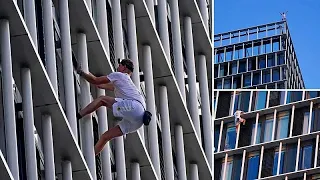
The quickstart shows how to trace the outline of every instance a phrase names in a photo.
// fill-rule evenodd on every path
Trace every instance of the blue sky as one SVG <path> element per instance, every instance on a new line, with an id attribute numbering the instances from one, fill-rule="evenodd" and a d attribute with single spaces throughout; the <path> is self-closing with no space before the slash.
<path id="1" fill-rule="evenodd" d="M 287 16 L 287 21 L 300 67 L 306 88 L 320 89 L 320 12 L 320 0 L 214 0 L 214 34 L 248 27 L 281 20 L 280 12 L 288 11 Z"/>

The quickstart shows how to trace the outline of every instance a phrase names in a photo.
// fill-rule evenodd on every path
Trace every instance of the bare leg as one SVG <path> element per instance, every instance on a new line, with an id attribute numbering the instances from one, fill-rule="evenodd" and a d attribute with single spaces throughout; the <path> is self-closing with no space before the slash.
<path id="1" fill-rule="evenodd" d="M 106 96 L 101 96 L 97 98 L 83 109 L 78 113 L 82 116 L 80 117 L 82 117 L 86 115 L 91 113 L 96 110 L 100 107 L 103 106 L 103 105 L 109 107 L 107 108 L 111 108 L 115 101 L 116 100 L 112 97 Z"/>
<path id="2" fill-rule="evenodd" d="M 103 149 L 106 143 L 116 137 L 122 136 L 123 134 L 119 126 L 119 125 L 116 126 L 110 129 L 104 133 L 96 144 L 95 147 L 95 154 L 98 155 Z"/>

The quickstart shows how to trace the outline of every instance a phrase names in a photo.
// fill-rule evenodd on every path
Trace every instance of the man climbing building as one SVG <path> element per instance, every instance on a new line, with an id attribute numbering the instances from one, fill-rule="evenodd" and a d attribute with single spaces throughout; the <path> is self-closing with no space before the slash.
<path id="1" fill-rule="evenodd" d="M 244 113 L 244 112 L 238 109 L 239 110 L 236 110 L 234 114 L 235 118 L 234 116 L 235 119 L 236 133 L 238 133 L 241 123 L 243 123 L 244 126 L 246 121 L 246 120 L 240 116 Z"/>
<path id="2" fill-rule="evenodd" d="M 105 132 L 100 138 L 95 147 L 95 153 L 96 155 L 100 153 L 107 142 L 116 137 L 121 136 L 125 134 L 131 133 L 139 129 L 143 124 L 147 125 L 151 119 L 151 114 L 147 111 L 145 111 L 146 107 L 145 101 L 142 95 L 132 81 L 130 77 L 134 69 L 132 61 L 128 59 L 123 59 L 119 64 L 117 71 L 105 76 L 96 77 L 90 73 L 83 72 L 80 66 L 78 66 L 77 71 L 79 75 L 90 83 L 95 85 L 99 88 L 108 90 L 114 92 L 115 97 L 105 96 L 101 96 L 97 98 L 92 102 L 77 113 L 77 119 L 80 119 L 96 110 L 101 106 L 105 106 L 113 111 L 113 115 L 116 117 L 122 117 L 123 119 L 114 127 Z"/>

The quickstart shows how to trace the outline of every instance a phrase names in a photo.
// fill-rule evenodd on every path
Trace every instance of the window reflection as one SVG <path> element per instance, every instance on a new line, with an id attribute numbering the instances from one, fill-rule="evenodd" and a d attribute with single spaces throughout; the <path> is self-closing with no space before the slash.
<path id="1" fill-rule="evenodd" d="M 290 103 L 298 101 L 301 101 L 302 99 L 302 91 L 287 91 L 287 101 L 285 102 Z"/>
<path id="2" fill-rule="evenodd" d="M 254 93 L 253 96 L 252 106 L 252 110 L 258 110 L 266 108 L 267 92 L 268 91 L 255 91 L 257 92 L 252 92 Z"/>
<path id="3" fill-rule="evenodd" d="M 285 95 L 285 91 L 272 91 L 270 92 L 269 103 L 269 107 L 272 107 L 284 104 Z"/>
<path id="4" fill-rule="evenodd" d="M 268 67 L 272 67 L 275 66 L 275 62 L 274 55 L 268 55 L 267 58 L 267 65 Z"/>
<path id="5" fill-rule="evenodd" d="M 274 156 L 273 171 L 273 175 L 277 175 L 278 166 L 279 154 L 279 149 L 276 149 Z M 280 155 L 280 159 L 279 174 L 282 174 L 283 172 L 283 167 L 285 154 L 284 147 L 283 147 L 281 152 Z"/>
<path id="6" fill-rule="evenodd" d="M 279 81 L 280 79 L 280 74 L 279 69 L 274 69 L 272 73 L 272 81 Z"/>
<path id="7" fill-rule="evenodd" d="M 249 108 L 250 96 L 251 92 L 239 92 L 235 94 L 235 99 L 234 103 L 233 112 L 229 114 L 233 115 L 236 110 L 241 110 L 245 112 L 248 112 Z M 231 99 L 232 101 L 232 98 Z"/>
<path id="8" fill-rule="evenodd" d="M 257 131 L 255 144 L 257 144 L 261 143 L 261 123 L 259 122 L 257 126 Z M 251 138 L 251 144 L 254 144 L 254 140 L 256 127 L 256 123 L 254 123 L 252 124 L 252 128 L 251 135 L 252 133 Z"/>
<path id="9" fill-rule="evenodd" d="M 268 71 L 263 71 L 263 75 L 262 80 L 263 82 L 261 83 L 269 83 L 271 78 L 270 77 L 270 70 L 266 70 Z"/>
<path id="10" fill-rule="evenodd" d="M 300 152 L 299 163 L 299 167 L 300 171 L 302 169 L 307 169 L 312 167 L 313 151 L 313 146 L 311 145 L 308 145 L 301 147 Z"/>
<path id="11" fill-rule="evenodd" d="M 311 129 L 312 132 L 319 131 L 320 129 L 320 104 L 314 104 L 313 106 L 311 118 L 311 128 L 312 130 Z"/>
<path id="12" fill-rule="evenodd" d="M 247 162 L 248 163 L 247 168 L 247 172 L 246 176 L 247 175 L 246 179 L 249 180 L 253 180 L 258 178 L 259 162 L 260 157 L 258 153 L 253 153 L 255 154 L 249 154 Z"/>
<path id="13" fill-rule="evenodd" d="M 251 86 L 251 74 L 248 74 L 244 75 L 244 87 L 248 87 Z"/>
<path id="14" fill-rule="evenodd" d="M 260 72 L 256 73 L 254 73 L 253 76 L 253 83 L 251 84 L 256 85 L 260 84 L 261 80 Z"/>
<path id="15" fill-rule="evenodd" d="M 228 128 L 227 128 L 225 141 L 224 150 L 234 149 L 235 148 L 236 138 L 236 130 L 234 125 L 232 124 L 230 124 Z"/>
<path id="16" fill-rule="evenodd" d="M 273 115 L 269 115 L 268 117 L 267 115 L 265 122 L 264 135 L 263 142 L 268 142 L 272 140 L 273 124 L 274 118 L 273 120 Z"/>
<path id="17" fill-rule="evenodd" d="M 277 117 L 277 128 L 276 139 L 282 139 L 288 137 L 288 133 L 289 119 L 289 113 L 287 112 L 281 112 Z"/>
<path id="18" fill-rule="evenodd" d="M 283 168 L 283 173 L 291 172 L 295 171 L 296 158 L 297 150 L 296 144 L 292 145 L 287 145 L 285 152 L 286 153 L 284 158 L 284 162 L 285 166 Z"/>
<path id="19" fill-rule="evenodd" d="M 266 61 L 264 57 L 260 57 L 259 60 L 259 69 L 266 68 Z"/>

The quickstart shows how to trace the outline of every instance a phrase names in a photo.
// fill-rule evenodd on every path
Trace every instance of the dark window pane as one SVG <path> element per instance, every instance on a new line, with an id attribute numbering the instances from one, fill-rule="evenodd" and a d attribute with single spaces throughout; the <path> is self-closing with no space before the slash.
<path id="1" fill-rule="evenodd" d="M 231 87 L 231 80 L 229 79 L 225 79 L 224 82 L 224 89 L 230 89 Z"/>
<path id="2" fill-rule="evenodd" d="M 217 80 L 217 89 L 222 89 L 222 80 Z"/>
<path id="3" fill-rule="evenodd" d="M 236 74 L 237 72 L 237 63 L 235 62 L 233 62 L 231 66 L 232 66 L 232 74 Z"/>
<path id="4" fill-rule="evenodd" d="M 266 68 L 266 61 L 264 57 L 260 57 L 259 60 L 259 69 Z"/>
<path id="5" fill-rule="evenodd" d="M 225 143 L 224 150 L 233 149 L 235 148 L 236 138 L 236 130 L 234 126 L 230 126 L 232 127 L 228 127 L 227 130 L 226 134 Z"/>
<path id="6" fill-rule="evenodd" d="M 312 164 L 313 156 L 313 149 L 312 145 L 308 145 L 310 146 L 305 146 L 301 148 L 300 153 L 299 167 L 300 171 L 302 169 L 306 169 L 311 168 Z"/>
<path id="7" fill-rule="evenodd" d="M 285 58 L 284 53 L 279 53 L 278 56 L 277 61 L 277 65 L 280 65 L 285 64 Z"/>
<path id="8" fill-rule="evenodd" d="M 302 91 L 288 91 L 287 94 L 287 103 L 295 102 L 297 101 L 301 101 L 302 99 Z"/>
<path id="9" fill-rule="evenodd" d="M 260 91 L 258 92 L 254 92 L 253 101 L 251 102 L 253 102 L 252 106 L 252 110 L 258 110 L 262 109 L 266 107 L 267 91 Z"/>
<path id="10" fill-rule="evenodd" d="M 272 73 L 273 78 L 272 76 L 273 80 L 274 81 L 279 81 L 280 79 L 280 74 L 279 69 L 274 69 Z"/>
<path id="11" fill-rule="evenodd" d="M 238 70 L 239 73 L 246 72 L 246 61 L 240 61 L 239 64 L 239 72 Z"/>
<path id="12" fill-rule="evenodd" d="M 244 76 L 244 87 L 252 86 L 251 85 L 251 74 L 248 74 Z"/>
<path id="13" fill-rule="evenodd" d="M 284 163 L 285 165 L 283 169 L 284 169 L 283 173 L 291 172 L 295 171 L 296 157 L 297 150 L 296 145 L 290 145 L 290 146 L 288 145 L 284 159 L 285 162 Z"/>
<path id="14" fill-rule="evenodd" d="M 214 78 L 217 78 L 218 76 L 218 66 L 215 66 L 214 71 Z"/>
<path id="15" fill-rule="evenodd" d="M 268 55 L 268 59 L 267 63 L 268 67 L 276 66 L 275 65 L 275 60 L 274 55 Z"/>
<path id="16" fill-rule="evenodd" d="M 253 85 L 257 85 L 260 84 L 261 80 L 261 78 L 260 73 L 254 73 L 253 76 Z"/>
<path id="17" fill-rule="evenodd" d="M 252 180 L 257 179 L 258 175 L 259 165 L 259 155 L 254 155 L 256 156 L 249 157 L 248 160 L 247 176 L 246 180 Z"/>
<path id="18" fill-rule="evenodd" d="M 270 71 L 269 70 L 267 71 L 263 71 L 263 77 L 262 80 L 263 78 L 263 83 L 269 83 L 270 81 Z"/>

